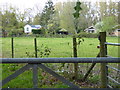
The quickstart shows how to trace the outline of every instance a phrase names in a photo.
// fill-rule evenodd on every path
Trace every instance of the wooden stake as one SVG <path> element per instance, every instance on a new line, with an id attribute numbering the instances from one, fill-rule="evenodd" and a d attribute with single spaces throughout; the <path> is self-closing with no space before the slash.
<path id="1" fill-rule="evenodd" d="M 76 37 L 73 37 L 73 56 L 76 57 L 77 57 L 77 44 Z M 78 77 L 78 63 L 75 63 L 74 66 L 74 74 L 76 80 Z"/>
<path id="2" fill-rule="evenodd" d="M 35 50 L 35 56 L 37 59 L 37 42 L 36 38 L 34 38 L 34 42 Z"/>
<path id="3" fill-rule="evenodd" d="M 11 40 L 11 44 L 12 54 L 12 58 L 14 58 L 14 40 L 12 36 Z"/>
<path id="4" fill-rule="evenodd" d="M 106 39 L 106 32 L 100 32 L 100 57 L 106 57 L 107 53 L 107 45 L 105 45 Z M 106 67 L 107 63 L 101 63 L 101 88 L 107 88 L 107 82 L 108 84 L 107 79 L 107 68 Z"/>

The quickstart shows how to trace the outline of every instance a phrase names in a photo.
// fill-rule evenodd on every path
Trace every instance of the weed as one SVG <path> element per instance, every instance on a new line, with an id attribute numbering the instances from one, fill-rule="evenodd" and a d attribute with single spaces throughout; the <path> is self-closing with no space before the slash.
<path id="1" fill-rule="evenodd" d="M 38 57 L 43 58 L 44 57 L 48 57 L 50 55 L 51 51 L 51 50 L 47 45 L 46 47 L 43 43 L 40 47 L 39 49 L 37 46 L 37 51 Z M 35 57 L 35 54 L 37 53 L 33 52 L 29 52 L 27 49 L 29 48 L 26 48 L 26 53 L 25 53 L 27 57 Z"/>

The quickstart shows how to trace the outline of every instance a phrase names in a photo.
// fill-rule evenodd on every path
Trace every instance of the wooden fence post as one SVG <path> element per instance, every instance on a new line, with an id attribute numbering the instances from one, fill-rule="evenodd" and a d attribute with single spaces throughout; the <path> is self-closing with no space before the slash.
<path id="1" fill-rule="evenodd" d="M 76 57 L 77 57 L 77 44 L 76 37 L 73 37 L 73 56 Z M 78 63 L 75 63 L 74 66 L 74 74 L 76 80 L 78 76 Z"/>
<path id="2" fill-rule="evenodd" d="M 34 42 L 35 50 L 35 56 L 37 59 L 37 42 L 36 38 L 34 38 Z"/>
<path id="3" fill-rule="evenodd" d="M 105 45 L 106 39 L 106 32 L 100 32 L 100 57 L 106 57 L 107 53 L 107 45 Z M 107 80 L 107 65 L 106 67 L 107 63 L 101 63 L 101 88 L 107 88 L 108 81 Z"/>
<path id="4" fill-rule="evenodd" d="M 118 23 L 120 26 L 120 0 L 118 3 Z M 117 72 L 118 76 L 118 81 L 120 84 L 120 72 Z M 118 70 L 120 70 L 120 63 L 118 63 Z M 118 58 L 120 56 L 119 54 Z M 118 29 L 120 29 L 119 27 Z M 119 51 L 119 48 L 118 49 Z"/>
<path id="5" fill-rule="evenodd" d="M 11 40 L 11 44 L 12 54 L 12 58 L 14 58 L 14 40 L 12 36 Z"/>

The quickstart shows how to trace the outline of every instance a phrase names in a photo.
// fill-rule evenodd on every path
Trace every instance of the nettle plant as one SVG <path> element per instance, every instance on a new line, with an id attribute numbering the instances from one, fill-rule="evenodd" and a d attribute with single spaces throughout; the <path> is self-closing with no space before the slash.
<path id="1" fill-rule="evenodd" d="M 37 47 L 37 54 L 39 58 L 48 57 L 49 56 L 51 52 L 51 48 L 50 48 L 47 46 L 43 44 L 40 46 L 40 48 Z M 35 54 L 35 52 L 29 52 L 26 47 L 26 52 L 25 53 L 27 57 L 35 57 L 36 52 Z"/>

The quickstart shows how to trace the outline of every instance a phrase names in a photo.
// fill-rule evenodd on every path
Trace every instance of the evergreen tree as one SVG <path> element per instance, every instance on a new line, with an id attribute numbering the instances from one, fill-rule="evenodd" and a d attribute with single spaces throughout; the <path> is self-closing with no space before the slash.
<path id="1" fill-rule="evenodd" d="M 55 12 L 53 2 L 50 0 L 46 3 L 46 4 L 41 15 L 40 24 L 46 28 L 44 29 L 47 29 L 47 25 L 51 22 L 52 22 L 53 16 Z"/>
<path id="2" fill-rule="evenodd" d="M 52 17 L 55 12 L 53 4 L 54 3 L 50 0 L 46 3 L 46 4 L 43 10 L 41 17 L 41 23 L 40 21 L 41 25 L 46 26 L 44 25 L 48 25 L 48 23 L 51 19 L 52 21 Z"/>

